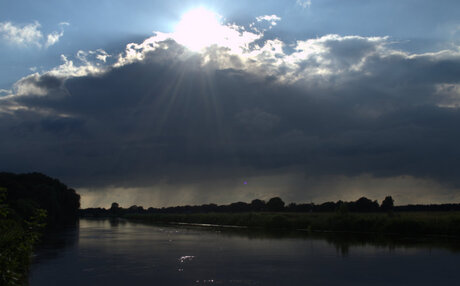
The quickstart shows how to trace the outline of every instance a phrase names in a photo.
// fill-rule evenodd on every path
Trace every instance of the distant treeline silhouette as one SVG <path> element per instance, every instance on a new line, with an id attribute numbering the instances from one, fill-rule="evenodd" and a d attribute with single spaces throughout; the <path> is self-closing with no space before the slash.
<path id="1" fill-rule="evenodd" d="M 226 205 L 208 204 L 190 206 L 190 205 L 170 207 L 156 208 L 150 207 L 146 209 L 142 206 L 133 205 L 127 208 L 120 207 L 118 203 L 113 203 L 110 209 L 100 208 L 88 208 L 80 211 L 82 216 L 120 216 L 126 214 L 161 214 L 216 213 L 232 213 L 255 212 L 343 212 L 341 213 L 352 212 L 360 213 L 371 212 L 406 211 L 460 211 L 460 204 L 444 204 L 416 205 L 394 206 L 394 201 L 391 196 L 387 196 L 380 205 L 376 200 L 371 200 L 365 197 L 362 197 L 355 201 L 347 202 L 342 201 L 332 202 L 326 202 L 321 204 L 307 203 L 299 203 L 301 204 L 291 203 L 286 205 L 282 199 L 278 197 L 274 197 L 267 201 L 255 199 L 249 203 L 241 202 L 237 202 Z"/>

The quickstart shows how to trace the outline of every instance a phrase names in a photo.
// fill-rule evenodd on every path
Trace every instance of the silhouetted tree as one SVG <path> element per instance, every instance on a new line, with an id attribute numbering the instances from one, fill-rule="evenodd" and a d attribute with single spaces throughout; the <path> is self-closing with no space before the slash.
<path id="1" fill-rule="evenodd" d="M 56 226 L 61 224 L 72 223 L 76 222 L 80 205 L 80 197 L 73 189 L 69 188 L 58 180 L 39 173 L 19 174 L 0 172 L 0 186 L 8 190 L 6 201 L 16 212 L 21 218 L 26 218 L 30 216 L 36 208 L 45 209 L 47 213 L 47 222 L 48 226 Z"/>
<path id="2" fill-rule="evenodd" d="M 361 197 L 361 198 L 357 200 L 354 204 L 354 211 L 361 212 L 370 212 L 377 211 L 379 210 L 379 206 L 377 202 L 378 201 L 373 201 L 365 197 Z"/>
<path id="3" fill-rule="evenodd" d="M 286 211 L 291 212 L 295 212 L 297 211 L 297 207 L 296 203 L 292 203 L 294 202 L 290 203 L 286 208 Z"/>
<path id="4" fill-rule="evenodd" d="M 267 206 L 268 211 L 276 212 L 278 211 L 282 211 L 284 210 L 284 206 L 285 204 L 282 200 L 282 199 L 278 197 L 273 197 L 275 198 L 272 198 L 268 201 Z"/>
<path id="5" fill-rule="evenodd" d="M 336 203 L 332 202 L 326 202 L 324 203 L 320 204 L 322 205 L 315 206 L 315 211 L 326 212 L 332 212 L 336 211 L 337 207 Z"/>
<path id="6" fill-rule="evenodd" d="M 129 207 L 127 211 L 129 212 L 127 213 L 141 213 L 143 211 L 143 207 L 141 206 L 133 205 Z"/>
<path id="7" fill-rule="evenodd" d="M 308 203 L 310 204 L 297 204 L 296 207 L 296 211 L 299 212 L 312 212 L 314 210 L 315 206 L 313 203 Z"/>
<path id="8" fill-rule="evenodd" d="M 246 212 L 250 211 L 251 208 L 249 204 L 242 202 L 237 202 L 229 205 L 229 208 L 230 212 Z"/>
<path id="9" fill-rule="evenodd" d="M 347 214 L 349 211 L 348 205 L 347 203 L 340 200 L 337 203 L 337 209 L 338 213 L 339 213 L 343 215 Z"/>
<path id="10" fill-rule="evenodd" d="M 111 214 L 116 216 L 121 214 L 122 209 L 120 208 L 118 203 L 114 202 L 113 202 L 110 209 L 109 210 Z"/>
<path id="11" fill-rule="evenodd" d="M 251 201 L 251 207 L 252 211 L 257 211 L 255 212 L 262 211 L 265 207 L 266 205 L 264 201 L 259 199 L 255 199 Z"/>
<path id="12" fill-rule="evenodd" d="M 194 210 L 194 212 L 206 212 L 204 213 L 212 212 L 216 212 L 218 208 L 219 207 L 215 204 L 205 204 L 199 207 L 199 208 Z"/>
<path id="13" fill-rule="evenodd" d="M 394 201 L 392 197 L 390 196 L 386 196 L 382 203 L 380 207 L 382 211 L 390 211 L 394 209 Z"/>

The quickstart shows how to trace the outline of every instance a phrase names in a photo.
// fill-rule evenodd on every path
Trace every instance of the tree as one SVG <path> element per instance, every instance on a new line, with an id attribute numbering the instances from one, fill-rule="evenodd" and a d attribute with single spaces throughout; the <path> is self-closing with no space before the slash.
<path id="1" fill-rule="evenodd" d="M 252 200 L 250 205 L 251 205 L 252 210 L 257 212 L 258 211 L 262 211 L 265 207 L 265 202 L 263 200 L 257 199 L 253 199 L 255 200 Z"/>
<path id="2" fill-rule="evenodd" d="M 390 196 L 386 196 L 384 200 L 382 202 L 380 207 L 382 211 L 390 211 L 394 209 L 394 201 L 392 197 Z"/>
<path id="3" fill-rule="evenodd" d="M 349 210 L 348 205 L 347 203 L 340 200 L 337 203 L 337 209 L 338 213 L 344 215 L 348 214 Z"/>
<path id="4" fill-rule="evenodd" d="M 133 205 L 132 206 L 128 208 L 128 213 L 142 213 L 144 210 L 145 209 L 141 206 Z"/>
<path id="5" fill-rule="evenodd" d="M 114 201 L 111 205 L 111 208 L 109 209 L 113 210 L 117 210 L 119 208 L 119 204 L 115 202 Z"/>
<path id="6" fill-rule="evenodd" d="M 250 204 L 249 204 L 242 202 L 237 202 L 229 205 L 229 208 L 230 212 L 246 212 L 251 210 Z"/>
<path id="7" fill-rule="evenodd" d="M 6 197 L 5 203 L 15 210 L 15 213 L 22 218 L 26 219 L 33 215 L 35 209 L 44 209 L 47 213 L 47 223 L 48 227 L 55 227 L 61 225 L 66 225 L 70 223 L 76 223 L 78 218 L 80 203 L 80 196 L 76 193 L 74 189 L 69 188 L 58 180 L 39 173 L 19 174 L 0 172 L 0 186 L 8 190 L 8 194 Z"/>
<path id="8" fill-rule="evenodd" d="M 284 206 L 285 204 L 282 200 L 282 199 L 278 197 L 273 197 L 275 198 L 272 198 L 268 201 L 267 206 L 268 210 L 274 212 L 280 211 L 284 210 Z"/>
<path id="9" fill-rule="evenodd" d="M 8 205 L 2 203 L 6 201 L 7 194 L 5 188 L 0 188 L 0 219 L 2 218 L 6 218 L 9 212 L 8 209 Z"/>
<path id="10" fill-rule="evenodd" d="M 336 203 L 332 202 L 324 202 L 316 208 L 318 211 L 323 212 L 333 212 L 335 211 L 337 207 Z"/>
<path id="11" fill-rule="evenodd" d="M 111 205 L 111 208 L 109 210 L 112 215 L 116 215 L 115 216 L 120 214 L 122 210 L 121 209 L 119 206 L 119 204 L 115 202 L 114 201 Z"/>
<path id="12" fill-rule="evenodd" d="M 378 211 L 379 207 L 377 201 L 373 201 L 365 197 L 361 197 L 361 198 L 357 200 L 354 204 L 355 211 L 360 212 L 369 212 Z"/>
<path id="13" fill-rule="evenodd" d="M 297 210 L 297 204 L 292 202 L 292 203 L 289 204 L 286 208 L 287 211 L 292 212 L 296 212 Z"/>

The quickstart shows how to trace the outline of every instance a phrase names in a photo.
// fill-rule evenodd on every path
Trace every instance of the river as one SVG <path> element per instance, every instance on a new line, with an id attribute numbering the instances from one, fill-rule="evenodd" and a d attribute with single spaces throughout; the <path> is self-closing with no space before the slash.
<path id="1" fill-rule="evenodd" d="M 30 286 L 53 285 L 209 285 L 409 285 L 458 285 L 460 278 L 460 241 L 453 239 L 446 239 L 390 237 L 330 233 L 315 235 L 299 232 L 279 233 L 232 229 L 174 226 L 156 226 L 120 220 L 97 220 L 81 219 L 78 226 L 50 234 L 36 252 L 30 272 Z"/>

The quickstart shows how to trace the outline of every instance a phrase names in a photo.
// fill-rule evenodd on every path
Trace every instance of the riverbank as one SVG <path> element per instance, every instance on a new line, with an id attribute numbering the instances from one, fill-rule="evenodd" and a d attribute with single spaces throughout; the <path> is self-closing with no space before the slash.
<path id="1" fill-rule="evenodd" d="M 460 236 L 460 212 L 423 212 L 393 213 L 267 213 L 263 212 L 259 213 L 254 212 L 248 213 L 210 213 L 188 214 L 128 214 L 123 217 L 128 219 L 154 223 L 188 223 L 222 225 L 274 229 L 282 230 L 285 229 L 300 229 L 308 231 L 329 231 L 352 232 L 364 232 L 392 234 L 417 235 L 439 235 Z"/>
<path id="2" fill-rule="evenodd" d="M 74 224 L 77 222 L 80 196 L 73 189 L 69 188 L 58 180 L 39 173 L 19 174 L 0 172 L 0 285 L 10 286 L 23 285 L 27 284 L 30 261 L 34 248 L 45 232 L 70 224 Z"/>
<path id="3" fill-rule="evenodd" d="M 26 285 L 28 271 L 30 260 L 34 246 L 39 240 L 45 225 L 46 215 L 46 211 L 42 209 L 30 209 L 33 214 L 30 218 L 26 219 L 22 218 L 18 213 L 7 204 L 3 203 L 6 196 L 5 190 L 0 188 L 0 285 L 13 286 Z"/>

